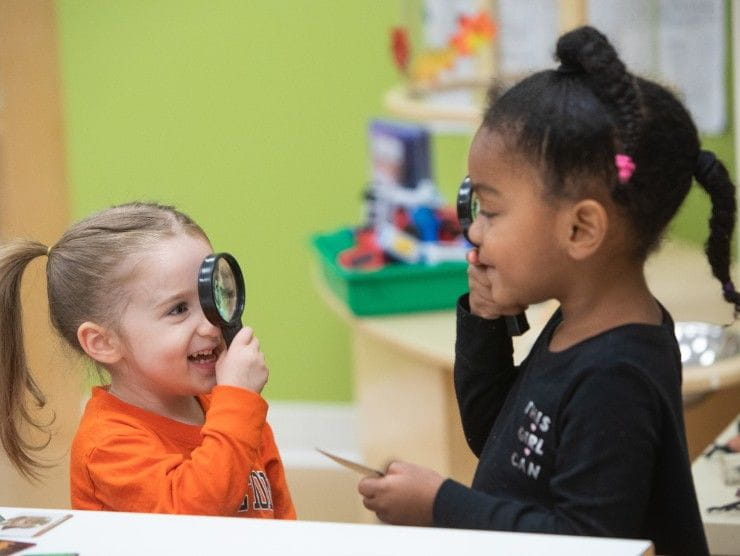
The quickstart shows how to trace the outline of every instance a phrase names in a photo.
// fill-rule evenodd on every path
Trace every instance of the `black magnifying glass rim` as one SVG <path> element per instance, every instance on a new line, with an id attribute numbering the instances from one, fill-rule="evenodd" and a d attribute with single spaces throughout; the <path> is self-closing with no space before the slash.
<path id="1" fill-rule="evenodd" d="M 458 220 L 464 237 L 471 243 L 468 233 L 473 221 L 472 208 L 473 192 L 472 183 L 468 175 L 463 180 L 458 190 L 456 206 Z"/>
<path id="2" fill-rule="evenodd" d="M 240 323 L 245 304 L 245 286 L 242 272 L 236 260 L 230 253 L 221 252 L 207 256 L 201 264 L 198 277 L 198 292 L 201 305 L 206 318 L 213 324 L 217 326 L 230 326 Z M 225 320 L 220 313 L 216 303 L 214 273 L 220 259 L 226 260 L 234 275 L 237 299 L 234 315 L 231 320 Z"/>

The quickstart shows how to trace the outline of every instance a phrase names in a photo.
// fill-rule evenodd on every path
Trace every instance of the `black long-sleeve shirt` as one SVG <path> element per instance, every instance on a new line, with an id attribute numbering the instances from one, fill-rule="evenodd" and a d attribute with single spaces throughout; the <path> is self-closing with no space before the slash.
<path id="1" fill-rule="evenodd" d="M 455 379 L 456 391 L 466 438 L 479 463 L 470 489 L 448 478 L 441 487 L 434 502 L 434 525 L 448 527 L 651 539 L 658 554 L 708 554 L 686 448 L 681 395 L 681 362 L 672 319 L 664 309 L 662 325 L 629 324 L 598 334 L 560 352 L 549 351 L 549 340 L 562 318 L 559 309 L 544 328 L 527 358 L 518 367 L 513 364 L 513 349 L 503 319 L 485 320 L 470 313 L 466 295 L 458 303 Z"/>

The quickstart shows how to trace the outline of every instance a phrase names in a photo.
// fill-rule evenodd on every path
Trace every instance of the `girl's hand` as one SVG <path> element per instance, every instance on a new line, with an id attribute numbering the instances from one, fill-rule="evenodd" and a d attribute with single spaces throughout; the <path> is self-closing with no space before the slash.
<path id="1" fill-rule="evenodd" d="M 439 488 L 445 479 L 434 471 L 409 463 L 397 461 L 389 464 L 385 476 L 380 478 L 368 477 L 361 480 L 357 489 L 363 497 L 364 506 L 375 513 L 380 520 L 389 524 L 431 526 L 433 522 L 433 503 Z"/>
<path id="2" fill-rule="evenodd" d="M 471 313 L 483 318 L 490 319 L 494 319 L 504 315 L 516 315 L 526 310 L 527 306 L 505 306 L 501 305 L 494 300 L 492 293 L 492 285 L 487 273 L 487 266 L 480 264 L 478 256 L 478 249 L 473 249 L 467 253 L 469 290 L 469 300 Z"/>
<path id="3" fill-rule="evenodd" d="M 255 337 L 251 328 L 245 326 L 236 334 L 229 348 L 221 353 L 216 364 L 216 382 L 220 385 L 229 385 L 239 387 L 260 393 L 267 382 L 269 371 L 266 365 L 264 354 L 260 350 L 259 340 Z"/>

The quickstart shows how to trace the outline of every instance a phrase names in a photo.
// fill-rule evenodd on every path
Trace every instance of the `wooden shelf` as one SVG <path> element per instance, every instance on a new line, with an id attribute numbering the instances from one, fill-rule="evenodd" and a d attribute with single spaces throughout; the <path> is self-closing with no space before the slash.
<path id="1" fill-rule="evenodd" d="M 477 128 L 481 121 L 483 108 L 482 102 L 469 104 L 435 101 L 431 95 L 415 96 L 411 94 L 406 86 L 399 85 L 387 91 L 384 97 L 384 106 L 393 114 L 400 117 L 425 122 L 443 123 L 460 126 L 471 133 Z"/>

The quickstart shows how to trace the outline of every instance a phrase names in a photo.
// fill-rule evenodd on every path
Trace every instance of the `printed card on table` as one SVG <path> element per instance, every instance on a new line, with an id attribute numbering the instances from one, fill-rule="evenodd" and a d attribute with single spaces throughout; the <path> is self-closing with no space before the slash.
<path id="1" fill-rule="evenodd" d="M 366 476 L 384 477 L 384 473 L 381 471 L 353 461 L 335 455 L 318 448 L 316 448 L 317 451 L 331 459 L 337 463 L 347 468 Z"/>
<path id="2" fill-rule="evenodd" d="M 72 514 L 66 513 L 38 513 L 29 512 L 10 516 L 0 517 L 0 537 L 25 538 L 36 537 L 72 517 Z"/>
<path id="3" fill-rule="evenodd" d="M 36 545 L 34 543 L 24 542 L 10 540 L 6 540 L 0 539 L 0 556 L 10 555 L 23 550 Z"/>

